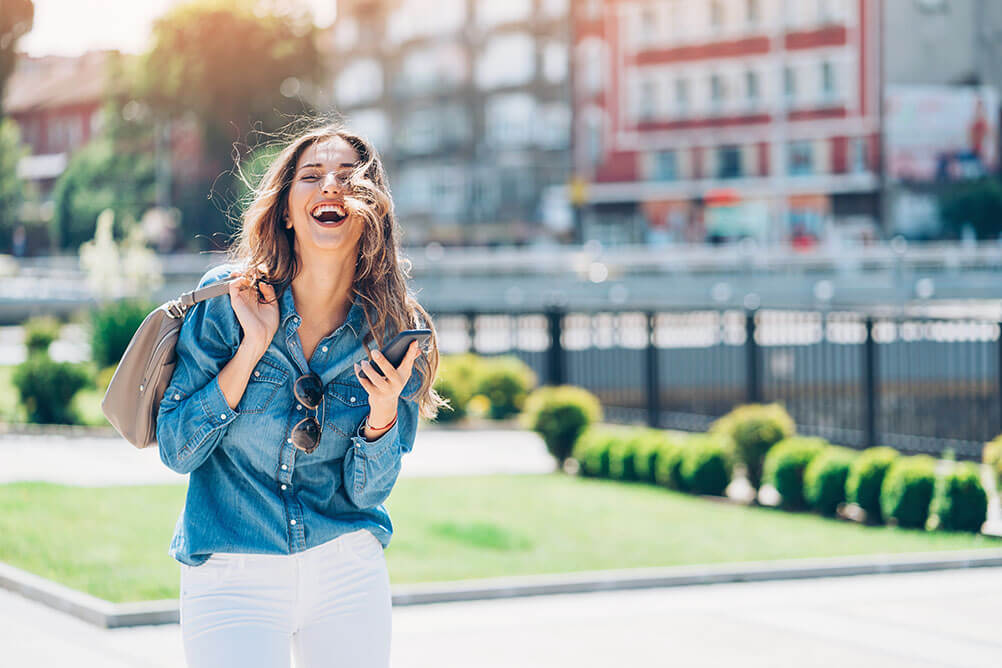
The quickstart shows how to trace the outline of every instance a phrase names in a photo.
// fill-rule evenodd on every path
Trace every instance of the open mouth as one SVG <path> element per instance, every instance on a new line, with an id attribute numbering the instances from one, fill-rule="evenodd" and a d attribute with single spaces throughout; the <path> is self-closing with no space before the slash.
<path id="1" fill-rule="evenodd" d="M 343 205 L 337 204 L 320 204 L 311 211 L 312 217 L 321 225 L 333 226 L 338 224 L 345 220 L 347 213 Z"/>

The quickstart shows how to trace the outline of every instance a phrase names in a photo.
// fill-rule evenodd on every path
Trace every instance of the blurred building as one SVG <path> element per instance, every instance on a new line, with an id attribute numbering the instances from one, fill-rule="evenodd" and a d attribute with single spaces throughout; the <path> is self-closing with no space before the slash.
<path id="1" fill-rule="evenodd" d="M 872 230 L 879 218 L 880 20 L 878 0 L 584 0 L 573 5 L 575 187 L 571 198 L 580 205 L 583 236 L 613 243 L 716 239 L 750 236 L 769 241 L 809 242 L 823 235 L 828 224 Z"/>
<path id="2" fill-rule="evenodd" d="M 570 173 L 569 0 L 339 0 L 337 19 L 327 33 L 326 48 L 334 73 L 332 103 L 352 127 L 372 139 L 387 164 L 397 212 L 406 230 L 408 244 L 435 240 L 445 243 L 518 243 L 549 234 L 543 196 L 552 187 L 562 192 Z"/>

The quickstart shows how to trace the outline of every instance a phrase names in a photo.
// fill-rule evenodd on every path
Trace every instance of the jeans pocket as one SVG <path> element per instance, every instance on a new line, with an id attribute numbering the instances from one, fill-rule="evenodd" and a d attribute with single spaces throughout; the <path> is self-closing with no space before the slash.
<path id="1" fill-rule="evenodd" d="M 379 540 L 368 530 L 361 530 L 345 536 L 346 549 L 351 555 L 360 560 L 365 561 L 371 561 L 383 557 L 383 547 Z"/>
<path id="2" fill-rule="evenodd" d="M 235 566 L 237 557 L 214 552 L 206 562 L 198 566 L 190 566 L 186 564 L 181 564 L 181 591 L 182 595 L 196 594 L 203 591 L 210 590 L 224 582 Z"/>

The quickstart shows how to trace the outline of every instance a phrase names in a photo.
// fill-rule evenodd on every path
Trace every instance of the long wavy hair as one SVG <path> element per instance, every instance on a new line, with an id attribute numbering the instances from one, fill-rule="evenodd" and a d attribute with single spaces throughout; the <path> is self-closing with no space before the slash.
<path id="1" fill-rule="evenodd" d="M 422 375 L 421 385 L 409 398 L 417 399 L 420 415 L 430 419 L 436 417 L 439 407 L 449 405 L 432 387 L 439 363 L 436 328 L 429 315 L 406 287 L 412 262 L 398 255 L 397 240 L 400 234 L 386 176 L 377 151 L 365 138 L 352 132 L 341 123 L 325 120 L 279 142 L 277 152 L 256 184 L 250 183 L 240 170 L 239 177 L 248 188 L 249 203 L 241 219 L 235 242 L 228 250 L 228 258 L 249 270 L 256 283 L 265 282 L 275 286 L 277 297 L 289 286 L 301 267 L 294 251 L 294 230 L 285 228 L 283 219 L 287 212 L 289 192 L 299 158 L 309 146 L 339 137 L 355 149 L 359 158 L 346 185 L 344 203 L 350 215 L 358 216 L 365 223 L 359 242 L 352 293 L 360 298 L 368 328 L 363 341 L 367 348 L 380 347 L 399 331 L 415 328 L 429 328 L 432 333 L 428 349 L 415 361 L 414 372 Z"/>

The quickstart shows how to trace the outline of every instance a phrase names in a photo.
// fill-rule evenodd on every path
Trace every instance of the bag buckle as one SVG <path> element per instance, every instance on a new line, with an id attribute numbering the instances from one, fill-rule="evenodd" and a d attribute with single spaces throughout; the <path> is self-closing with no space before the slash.
<path id="1" fill-rule="evenodd" d="M 187 309 L 179 300 L 174 300 L 167 305 L 165 309 L 169 317 L 176 319 L 182 319 L 184 316 Z"/>

